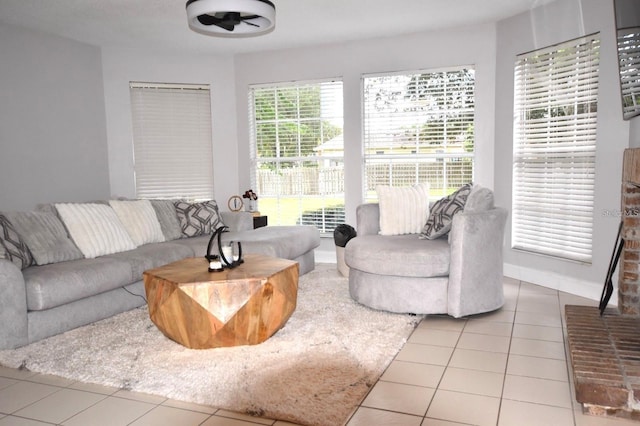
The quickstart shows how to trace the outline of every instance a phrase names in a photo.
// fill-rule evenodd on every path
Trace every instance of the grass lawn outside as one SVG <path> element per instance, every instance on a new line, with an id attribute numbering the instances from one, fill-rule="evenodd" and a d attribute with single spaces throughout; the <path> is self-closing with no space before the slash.
<path id="1" fill-rule="evenodd" d="M 338 210 L 344 210 L 344 196 L 322 197 L 312 196 L 292 197 L 288 198 L 284 197 L 279 198 L 263 196 L 258 199 L 258 209 L 261 215 L 267 215 L 269 225 L 295 225 L 300 224 L 300 219 L 304 212 L 306 217 L 316 211 L 316 217 L 323 208 L 332 213 Z M 450 187 L 443 193 L 442 189 L 430 189 L 430 200 L 435 201 L 450 193 L 454 192 L 459 187 Z M 367 194 L 369 202 L 373 202 L 376 197 L 375 191 L 369 191 Z M 337 223 L 332 224 L 328 223 L 326 226 L 328 231 L 332 230 Z M 343 215 L 340 224 L 345 220 Z M 327 219 L 331 221 L 333 217 Z"/>

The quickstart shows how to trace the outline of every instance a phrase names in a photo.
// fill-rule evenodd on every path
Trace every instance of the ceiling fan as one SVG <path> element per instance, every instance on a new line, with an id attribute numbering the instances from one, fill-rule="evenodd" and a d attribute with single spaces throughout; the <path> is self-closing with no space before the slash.
<path id="1" fill-rule="evenodd" d="M 275 6 L 270 0 L 189 0 L 186 4 L 189 26 L 194 31 L 210 35 L 233 37 L 253 36 L 267 33 L 273 30 L 275 26 Z"/>

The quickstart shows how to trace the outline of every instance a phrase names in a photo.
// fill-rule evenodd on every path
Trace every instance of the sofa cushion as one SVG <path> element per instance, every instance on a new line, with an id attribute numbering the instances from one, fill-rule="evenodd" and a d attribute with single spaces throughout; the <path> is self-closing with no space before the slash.
<path id="1" fill-rule="evenodd" d="M 80 259 L 83 258 L 83 254 L 69 237 L 64 226 L 56 214 L 48 212 L 6 212 L 5 214 L 28 247 L 37 265 L 45 265 L 51 263 Z"/>
<path id="2" fill-rule="evenodd" d="M 128 201 L 118 200 L 111 200 L 109 203 L 113 209 L 136 246 L 152 243 L 163 242 L 165 239 L 155 211 L 149 200 L 132 200 Z"/>
<path id="3" fill-rule="evenodd" d="M 314 249 L 320 245 L 320 235 L 318 229 L 314 226 L 299 225 L 301 226 L 271 226 L 263 227 L 253 230 L 234 233 L 227 233 L 223 234 L 223 241 L 241 241 L 243 250 L 248 253 L 257 253 L 292 260 Z"/>
<path id="4" fill-rule="evenodd" d="M 420 238 L 429 239 L 436 239 L 448 233 L 451 228 L 451 223 L 453 218 L 456 213 L 463 210 L 468 196 L 473 185 L 470 183 L 464 185 L 453 193 L 439 200 L 432 206 L 426 223 L 420 235 Z"/>
<path id="5" fill-rule="evenodd" d="M 97 259 L 83 259 L 32 267 L 23 271 L 27 298 L 27 310 L 44 310 L 130 284 L 132 280 L 131 266 L 126 262 L 102 257 Z"/>
<path id="6" fill-rule="evenodd" d="M 161 229 L 166 241 L 170 241 L 178 239 L 182 237 L 182 232 L 179 219 L 177 215 L 175 206 L 173 200 L 150 200 L 151 203 L 156 213 Z"/>
<path id="7" fill-rule="evenodd" d="M 222 241 L 228 241 L 241 242 L 243 253 L 254 253 L 292 260 L 304 254 L 320 245 L 320 238 L 318 229 L 313 226 L 270 226 L 251 230 L 236 232 L 227 232 L 223 233 Z M 175 243 L 188 246 L 192 249 L 196 256 L 205 256 L 210 235 L 192 238 L 176 240 Z M 214 250 L 217 254 L 217 245 Z"/>
<path id="8" fill-rule="evenodd" d="M 217 204 L 215 200 L 210 201 L 191 203 L 184 201 L 175 201 L 175 206 L 177 215 L 180 222 L 183 237 L 191 237 L 210 234 L 217 228 L 224 226 L 218 210 Z"/>
<path id="9" fill-rule="evenodd" d="M 177 244 L 170 242 L 163 243 L 157 243 L 147 244 L 130 251 L 116 253 L 105 256 L 105 258 L 109 258 L 124 262 L 130 266 L 132 275 L 131 278 L 132 282 L 142 279 L 145 270 L 157 267 L 182 259 L 195 256 L 193 250 L 186 246 Z"/>
<path id="10" fill-rule="evenodd" d="M 345 249 L 345 261 L 349 267 L 365 272 L 381 275 L 415 277 L 434 277 L 445 276 L 449 275 L 450 255 L 450 249 L 446 239 L 427 240 L 419 239 L 414 235 L 391 236 L 365 235 L 350 239 Z"/>
<path id="11" fill-rule="evenodd" d="M 104 255 L 134 249 L 136 246 L 117 216 L 114 210 L 108 205 L 92 203 L 60 203 L 55 206 L 71 237 L 87 259 Z"/>
<path id="12" fill-rule="evenodd" d="M 376 188 L 380 211 L 380 235 L 388 235 L 417 234 L 421 231 L 426 219 L 429 215 L 429 186 L 426 182 L 418 185 L 402 187 L 383 186 L 379 184 Z"/>
<path id="13" fill-rule="evenodd" d="M 3 257 L 9 260 L 22 270 L 34 264 L 34 259 L 28 247 L 9 220 L 2 214 L 0 214 L 0 243 L 3 247 Z"/>

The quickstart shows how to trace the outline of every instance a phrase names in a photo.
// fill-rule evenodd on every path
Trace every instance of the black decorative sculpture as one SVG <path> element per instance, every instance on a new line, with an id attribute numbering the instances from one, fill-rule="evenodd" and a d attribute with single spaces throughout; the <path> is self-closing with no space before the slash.
<path id="1" fill-rule="evenodd" d="M 237 242 L 237 247 L 238 253 L 236 257 L 233 248 L 233 241 L 230 242 L 228 246 L 223 247 L 222 242 L 222 234 L 229 231 L 227 225 L 216 229 L 212 234 L 207 247 L 207 253 L 205 256 L 209 263 L 208 272 L 219 272 L 225 269 L 231 269 L 236 267 L 243 263 L 241 242 Z M 217 240 L 218 252 L 220 254 L 211 254 L 213 244 L 215 239 Z"/>

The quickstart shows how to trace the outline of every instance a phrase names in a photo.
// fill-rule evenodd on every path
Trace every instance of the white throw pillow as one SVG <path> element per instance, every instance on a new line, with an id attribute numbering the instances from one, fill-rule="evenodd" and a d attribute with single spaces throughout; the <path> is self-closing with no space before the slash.
<path id="1" fill-rule="evenodd" d="M 159 221 L 154 208 L 149 200 L 130 200 L 132 201 L 111 200 L 109 203 L 116 213 L 118 217 L 136 246 L 165 241 Z"/>
<path id="2" fill-rule="evenodd" d="M 100 256 L 134 249 L 136 246 L 120 221 L 114 210 L 108 205 L 87 203 L 59 203 L 55 206 L 71 237 L 87 259 Z"/>
<path id="3" fill-rule="evenodd" d="M 429 186 L 427 182 L 409 187 L 378 186 L 376 189 L 378 198 L 380 213 L 380 235 L 391 235 L 414 234 L 420 233 L 429 214 Z"/>

